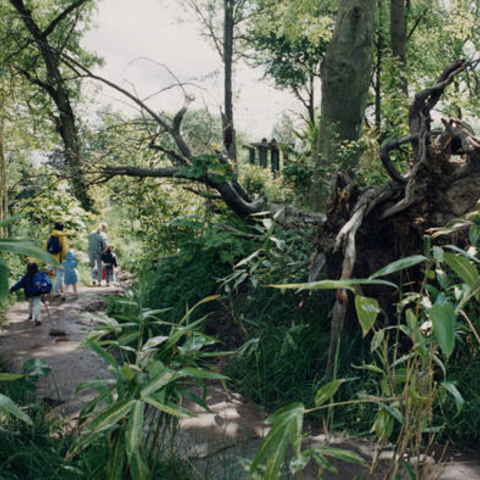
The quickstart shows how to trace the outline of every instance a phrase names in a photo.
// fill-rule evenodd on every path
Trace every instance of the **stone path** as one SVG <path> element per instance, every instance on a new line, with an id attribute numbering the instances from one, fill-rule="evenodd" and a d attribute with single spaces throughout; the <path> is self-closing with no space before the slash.
<path id="1" fill-rule="evenodd" d="M 8 323 L 0 335 L 0 355 L 3 361 L 7 361 L 7 370 L 18 372 L 27 359 L 37 357 L 46 361 L 52 369 L 51 374 L 39 383 L 38 395 L 58 405 L 55 411 L 63 416 L 74 419 L 83 405 L 93 394 L 86 391 L 75 397 L 75 389 L 79 383 L 95 378 L 108 376 L 108 371 L 102 359 L 92 351 L 80 348 L 83 337 L 92 328 L 93 322 L 81 315 L 84 311 L 99 312 L 106 306 L 105 296 L 118 294 L 113 287 L 80 287 L 78 297 L 69 296 L 65 302 L 53 301 L 48 303 L 50 318 L 46 315 L 45 306 L 42 305 L 43 324 L 37 327 L 27 319 L 27 305 L 24 301 L 14 305 L 7 314 Z M 266 431 L 262 421 L 264 417 L 259 407 L 237 394 L 226 391 L 216 384 L 210 384 L 207 389 L 209 394 L 207 402 L 213 413 L 206 412 L 194 405 L 186 406 L 197 413 L 196 417 L 182 420 L 177 445 L 177 454 L 188 459 L 193 466 L 199 479 L 235 480 L 246 478 L 245 474 L 238 461 L 238 457 L 252 458 Z M 460 453 L 441 472 L 437 469 L 430 478 L 446 480 L 480 480 L 480 457 Z M 334 446 L 351 449 L 368 459 L 374 454 L 371 443 L 351 439 L 339 438 L 333 440 Z M 338 463 L 340 474 L 322 477 L 349 480 L 353 478 L 366 478 L 366 472 L 350 464 Z M 319 435 L 305 439 L 305 443 L 311 446 L 325 445 L 325 436 Z M 314 469 L 306 470 L 304 478 L 314 479 L 319 477 Z M 383 478 L 381 472 L 372 478 Z"/>

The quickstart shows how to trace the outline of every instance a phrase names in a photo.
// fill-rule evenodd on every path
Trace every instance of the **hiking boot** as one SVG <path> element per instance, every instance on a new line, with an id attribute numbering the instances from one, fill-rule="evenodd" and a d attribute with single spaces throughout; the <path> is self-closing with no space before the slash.
<path id="1" fill-rule="evenodd" d="M 42 323 L 39 319 L 35 319 L 35 326 L 41 326 L 42 324 Z"/>
<path id="2" fill-rule="evenodd" d="M 32 315 L 29 315 L 27 319 L 29 321 L 33 319 Z"/>

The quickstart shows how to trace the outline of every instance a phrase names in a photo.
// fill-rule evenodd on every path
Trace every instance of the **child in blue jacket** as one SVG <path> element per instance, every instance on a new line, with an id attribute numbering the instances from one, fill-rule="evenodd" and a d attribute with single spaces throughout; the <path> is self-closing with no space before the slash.
<path id="1" fill-rule="evenodd" d="M 10 294 L 20 289 L 24 289 L 25 296 L 30 305 L 28 310 L 29 314 L 28 320 L 34 319 L 36 327 L 37 326 L 41 325 L 40 316 L 40 309 L 41 295 L 34 292 L 33 283 L 33 278 L 38 271 L 38 265 L 34 262 L 32 262 L 27 265 L 27 273 L 16 283 L 10 288 L 9 292 Z"/>
<path id="2" fill-rule="evenodd" d="M 72 285 L 73 293 L 77 295 L 77 289 L 78 277 L 76 269 L 78 265 L 76 258 L 72 250 L 69 250 L 66 255 L 65 260 L 62 261 L 62 265 L 64 270 L 64 277 L 65 293 L 67 293 L 70 285 Z"/>

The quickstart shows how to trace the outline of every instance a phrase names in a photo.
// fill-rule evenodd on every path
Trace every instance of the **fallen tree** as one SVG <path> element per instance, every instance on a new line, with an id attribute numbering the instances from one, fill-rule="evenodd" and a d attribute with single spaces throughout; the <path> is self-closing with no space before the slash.
<path id="1" fill-rule="evenodd" d="M 446 67 L 434 85 L 416 94 L 409 111 L 409 136 L 389 142 L 381 146 L 380 159 L 391 180 L 386 184 L 360 189 L 351 170 L 335 173 L 333 180 L 326 215 L 307 212 L 285 205 L 267 205 L 266 198 L 253 198 L 240 183 L 226 151 L 210 155 L 194 155 L 182 134 L 182 122 L 190 101 L 188 97 L 183 108 L 171 119 L 156 113 L 137 97 L 121 87 L 93 73 L 72 58 L 62 55 L 65 61 L 76 73 L 102 82 L 122 93 L 136 103 L 157 125 L 157 131 L 151 137 L 150 148 L 162 153 L 170 162 L 170 166 L 149 168 L 126 165 L 110 165 L 96 166 L 94 183 L 105 182 L 117 176 L 166 178 L 199 183 L 212 190 L 239 216 L 247 218 L 268 208 L 272 216 L 285 228 L 300 230 L 305 223 L 317 225 L 316 251 L 311 263 L 309 280 L 314 281 L 321 272 L 331 279 L 363 278 L 399 258 L 422 252 L 424 235 L 432 228 L 441 227 L 475 209 L 480 198 L 480 140 L 474 136 L 469 126 L 460 119 L 452 118 L 442 119 L 443 128 L 432 129 L 431 111 L 436 106 L 445 90 L 461 72 L 473 66 L 471 62 L 459 60 Z M 327 373 L 331 372 L 337 343 L 347 314 L 348 298 L 347 292 L 339 289 L 333 311 Z M 396 149 L 405 153 L 404 145 L 411 145 L 410 171 L 404 173 L 397 171 L 390 158 L 390 153 Z M 159 131 L 169 134 L 176 148 L 167 148 L 158 143 Z"/>
<path id="2" fill-rule="evenodd" d="M 364 278 L 395 260 L 405 256 L 423 252 L 423 236 L 434 228 L 442 227 L 452 220 L 461 217 L 475 209 L 480 198 L 480 140 L 475 137 L 467 124 L 456 118 L 442 118 L 443 129 L 432 129 L 431 112 L 440 99 L 443 92 L 461 72 L 472 66 L 469 61 L 458 60 L 447 67 L 439 77 L 436 84 L 417 93 L 409 111 L 410 132 L 407 137 L 386 143 L 382 146 L 380 157 L 383 165 L 391 178 L 391 182 L 361 190 L 356 183 L 339 171 L 335 177 L 325 219 L 318 227 L 316 255 L 312 262 L 312 281 L 319 272 L 318 264 L 326 263 L 328 277 L 344 280 L 352 278 Z M 346 291 L 340 290 L 337 294 L 333 312 L 327 372 L 331 372 L 338 341 L 347 313 L 348 299 Z M 390 152 L 401 149 L 406 143 L 412 146 L 411 168 L 406 174 L 397 171 L 390 159 Z"/>

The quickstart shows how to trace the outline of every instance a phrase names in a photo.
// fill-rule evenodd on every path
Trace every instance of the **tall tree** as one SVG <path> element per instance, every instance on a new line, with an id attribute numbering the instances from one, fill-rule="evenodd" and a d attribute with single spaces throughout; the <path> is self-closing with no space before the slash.
<path id="1" fill-rule="evenodd" d="M 321 68 L 322 88 L 321 118 L 316 167 L 311 190 L 312 207 L 317 210 L 325 209 L 328 192 L 321 184 L 330 179 L 336 167 L 342 170 L 354 167 L 359 155 L 354 151 L 339 164 L 339 149 L 346 142 L 359 140 L 364 119 L 367 96 L 371 80 L 375 15 L 375 0 L 340 0 L 336 21 L 331 41 L 327 48 Z"/>
<path id="2" fill-rule="evenodd" d="M 63 1 L 46 20 L 44 13 L 35 18 L 35 12 L 25 4 L 24 0 L 9 0 L 24 27 L 23 31 L 14 33 L 19 55 L 27 53 L 29 62 L 16 62 L 16 67 L 24 76 L 27 80 L 47 94 L 54 103 L 57 111 L 57 115 L 51 114 L 55 127 L 61 136 L 65 149 L 65 158 L 74 193 L 84 208 L 91 208 L 91 203 L 83 173 L 81 148 L 76 119 L 72 103 L 72 92 L 62 71 L 60 54 L 70 48 L 78 52 L 78 39 L 79 33 L 78 24 L 84 17 L 87 7 L 91 8 L 93 4 L 92 0 L 75 0 L 65 6 Z M 37 57 L 31 49 L 32 45 L 37 49 L 41 62 L 34 61 Z M 37 5 L 36 9 L 40 11 L 42 6 Z"/>
<path id="3" fill-rule="evenodd" d="M 408 96 L 407 63 L 407 37 L 405 0 L 390 0 L 390 45 L 393 57 L 398 60 L 400 73 L 399 84 L 403 92 Z"/>

